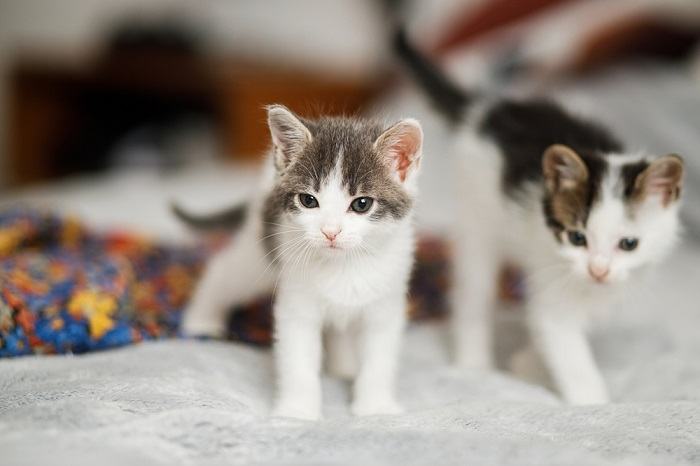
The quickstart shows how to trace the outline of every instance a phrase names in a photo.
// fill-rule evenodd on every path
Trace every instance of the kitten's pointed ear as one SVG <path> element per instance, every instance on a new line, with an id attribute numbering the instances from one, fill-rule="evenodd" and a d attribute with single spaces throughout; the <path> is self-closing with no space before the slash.
<path id="1" fill-rule="evenodd" d="M 275 165 L 280 172 L 288 167 L 291 161 L 303 151 L 304 147 L 313 140 L 312 136 L 308 128 L 303 124 L 301 120 L 288 109 L 281 105 L 272 105 L 267 108 L 268 122 L 274 147 Z"/>
<path id="2" fill-rule="evenodd" d="M 542 163 L 545 180 L 548 189 L 553 192 L 578 189 L 582 184 L 586 182 L 589 176 L 587 167 L 581 158 L 574 150 L 567 146 L 559 144 L 555 144 L 546 149 L 543 155 Z"/>
<path id="3" fill-rule="evenodd" d="M 684 169 L 683 159 L 679 156 L 675 154 L 670 154 L 659 158 L 655 160 L 643 171 L 637 176 L 634 187 L 633 198 L 640 201 L 644 199 L 648 196 L 660 196 L 663 206 L 666 206 L 679 198 L 682 186 Z"/>
<path id="4" fill-rule="evenodd" d="M 416 172 L 420 164 L 420 159 L 422 154 L 423 132 L 420 124 L 417 120 L 408 118 L 401 120 L 382 133 L 375 141 L 374 146 L 378 152 L 384 159 L 395 175 L 398 181 L 403 183 Z"/>

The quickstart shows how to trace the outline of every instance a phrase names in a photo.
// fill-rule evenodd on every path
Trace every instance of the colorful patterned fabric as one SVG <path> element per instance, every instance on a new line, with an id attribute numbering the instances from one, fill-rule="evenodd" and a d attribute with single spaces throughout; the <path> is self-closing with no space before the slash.
<path id="1" fill-rule="evenodd" d="M 209 243 L 194 247 L 163 244 L 138 235 L 118 232 L 99 233 L 91 231 L 76 219 L 36 210 L 16 208 L 0 212 L 0 357 L 34 354 L 78 353 L 121 346 L 141 341 L 177 336 L 181 314 L 206 260 L 214 249 Z M 418 259 L 412 282 L 410 316 L 417 320 L 439 317 L 444 314 L 448 272 L 447 249 L 442 240 L 426 238 L 420 241 L 417 255 Z M 231 313 L 229 338 L 258 345 L 269 345 L 271 341 L 271 298 L 264 297 Z"/>
<path id="2" fill-rule="evenodd" d="M 145 238 L 117 232 L 98 234 L 89 231 L 76 219 L 59 217 L 50 213 L 34 210 L 14 209 L 0 212 L 0 356 L 11 356 L 46 353 L 77 353 L 119 346 L 144 340 L 176 335 L 180 314 L 206 257 L 205 248 L 187 248 L 158 244 Z"/>

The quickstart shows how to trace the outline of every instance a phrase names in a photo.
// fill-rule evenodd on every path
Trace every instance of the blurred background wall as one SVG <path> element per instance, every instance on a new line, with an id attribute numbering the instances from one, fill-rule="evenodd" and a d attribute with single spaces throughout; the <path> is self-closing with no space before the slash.
<path id="1" fill-rule="evenodd" d="M 0 187 L 37 181 L 70 172 L 73 168 L 54 166 L 65 163 L 48 160 L 47 152 L 86 151 L 97 149 L 88 142 L 84 148 L 65 147 L 68 133 L 95 129 L 79 121 L 96 108 L 81 102 L 95 96 L 76 96 L 75 86 L 92 87 L 96 95 L 110 86 L 107 75 L 116 65 L 107 56 L 117 41 L 134 49 L 160 46 L 158 53 L 150 55 L 156 62 L 169 47 L 178 52 L 189 51 L 191 60 L 181 60 L 181 65 L 193 80 L 202 75 L 220 82 L 233 73 L 251 70 L 245 95 L 260 94 L 241 106 L 260 105 L 259 99 L 286 98 L 299 104 L 301 100 L 324 101 L 331 111 L 356 110 L 380 86 L 380 76 L 387 71 L 385 5 L 393 3 L 370 0 L 274 0 L 258 1 L 236 0 L 60 0 L 0 0 Z M 420 14 L 422 30 L 428 31 L 457 8 L 479 1 L 440 0 L 433 2 L 418 2 L 411 7 Z M 238 91 L 221 89 L 234 87 L 245 78 L 231 79 L 222 84 L 213 82 L 200 86 L 201 93 L 211 92 L 211 99 L 243 99 Z M 224 105 L 210 110 L 236 113 L 229 120 L 251 118 L 250 109 L 232 109 Z M 136 73 L 149 74 L 149 58 L 130 62 Z M 276 82 L 253 90 L 250 82 L 259 83 L 262 75 L 272 82 L 276 72 L 287 74 Z M 261 143 L 252 142 L 237 148 L 230 140 L 228 150 L 256 151 Z M 114 92 L 138 88 L 125 77 Z M 251 125 L 258 130 L 237 138 L 261 138 L 258 121 Z M 158 79 L 165 82 L 179 71 L 169 68 Z M 197 93 L 183 83 L 173 94 Z M 100 59 L 107 61 L 102 73 L 95 70 Z M 296 88 L 306 82 L 310 88 L 307 94 Z M 247 127 L 246 123 L 229 121 L 225 124 Z M 39 153 L 47 159 L 17 160 L 37 157 Z M 293 89 L 281 89 L 280 81 Z M 164 93 L 161 100 L 168 100 L 170 94 Z M 287 94 L 300 92 L 296 99 Z M 16 134 L 25 130 L 35 134 Z M 100 98 L 110 99 L 103 91 Z"/>
<path id="2" fill-rule="evenodd" d="M 279 101 L 302 113 L 353 113 L 379 109 L 385 113 L 419 114 L 411 98 L 389 100 L 404 86 L 387 46 L 396 20 L 406 23 L 413 41 L 448 66 L 456 79 L 495 93 L 510 92 L 524 81 L 539 91 L 553 92 L 570 82 L 580 89 L 593 79 L 634 61 L 653 59 L 671 74 L 661 80 L 674 89 L 651 99 L 670 103 L 669 95 L 678 98 L 668 113 L 697 115 L 693 106 L 700 70 L 700 61 L 692 55 L 700 30 L 700 3 L 696 0 L 273 0 L 258 1 L 240 0 L 0 0 L 0 189 L 29 185 L 82 173 L 98 172 L 124 165 L 153 165 L 167 167 L 213 157 L 255 160 L 268 143 L 262 106 Z M 624 115 L 612 124 L 634 126 L 629 134 L 645 143 L 651 133 L 638 129 L 651 124 L 637 108 L 624 108 L 625 97 L 612 84 L 596 92 L 620 97 L 620 102 L 598 98 L 595 112 Z M 644 83 L 645 73 L 628 68 L 632 83 Z M 432 144 L 442 136 L 437 129 L 427 135 Z M 655 138 L 650 147 L 667 146 L 665 139 Z M 660 135 L 670 137 L 676 125 L 669 125 Z M 662 87 L 649 82 L 647 96 Z M 577 93 L 569 87 L 564 100 Z M 658 121 L 669 119 L 657 112 Z M 693 145 L 685 141 L 679 149 Z"/>
<path id="3" fill-rule="evenodd" d="M 2 0 L 0 6 L 0 116 L 0 183 L 7 185 L 15 174 L 19 182 L 38 180 L 44 176 L 40 169 L 27 168 L 31 173 L 10 173 L 15 167 L 9 167 L 8 156 L 19 150 L 11 141 L 8 133 L 15 130 L 10 119 L 12 93 L 17 92 L 17 78 L 17 72 L 55 74 L 52 79 L 58 81 L 73 68 L 75 77 L 105 50 L 120 27 L 126 35 L 126 28 L 141 25 L 154 28 L 172 27 L 171 34 L 181 34 L 206 56 L 237 59 L 249 58 L 258 63 L 277 63 L 334 75 L 350 75 L 362 80 L 374 72 L 373 37 L 376 37 L 377 18 L 368 1 L 348 1 L 326 2 L 317 0 L 253 2 L 247 1 L 208 1 L 186 2 L 174 0 L 68 0 L 57 2 L 38 0 Z M 368 34 L 355 34 L 358 27 Z M 31 98 L 21 100 L 20 105 L 26 105 Z"/>

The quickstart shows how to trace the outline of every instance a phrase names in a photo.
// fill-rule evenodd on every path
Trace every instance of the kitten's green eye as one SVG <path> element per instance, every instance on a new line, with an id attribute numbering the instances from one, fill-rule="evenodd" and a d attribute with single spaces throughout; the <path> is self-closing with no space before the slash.
<path id="1" fill-rule="evenodd" d="M 578 247 L 583 247 L 587 246 L 587 242 L 585 234 L 579 231 L 568 231 L 568 239 L 571 244 Z"/>
<path id="2" fill-rule="evenodd" d="M 302 193 L 300 194 L 299 195 L 299 200 L 301 204 L 305 207 L 310 209 L 319 207 L 319 204 L 317 200 L 313 195 L 306 193 Z"/>
<path id="3" fill-rule="evenodd" d="M 619 248 L 623 250 L 624 251 L 632 251 L 636 249 L 638 247 L 639 241 L 637 238 L 627 237 L 620 239 L 619 246 Z"/>
<path id="4" fill-rule="evenodd" d="M 370 209 L 373 204 L 374 200 L 369 197 L 360 197 L 353 200 L 350 206 L 351 210 L 357 213 L 366 213 Z"/>

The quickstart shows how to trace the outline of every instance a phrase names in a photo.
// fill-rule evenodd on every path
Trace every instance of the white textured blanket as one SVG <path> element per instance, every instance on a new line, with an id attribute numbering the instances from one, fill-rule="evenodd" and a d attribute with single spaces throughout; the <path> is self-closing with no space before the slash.
<path id="1" fill-rule="evenodd" d="M 410 327 L 406 340 L 399 387 L 405 415 L 359 419 L 350 417 L 347 408 L 349 392 L 346 384 L 333 380 L 324 381 L 325 421 L 314 423 L 268 418 L 273 389 L 271 352 L 230 343 L 181 341 L 153 343 L 78 357 L 34 357 L 0 361 L 0 464 L 94 464 L 347 463 L 574 464 L 652 464 L 665 465 L 700 464 L 700 291 L 697 285 L 700 251 L 687 246 L 662 270 L 654 290 L 635 300 L 620 318 L 627 323 L 612 323 L 595 337 L 595 347 L 616 402 L 607 406 L 567 407 L 541 386 L 525 383 L 506 373 L 458 374 L 447 365 L 444 325 L 422 324 Z"/>

